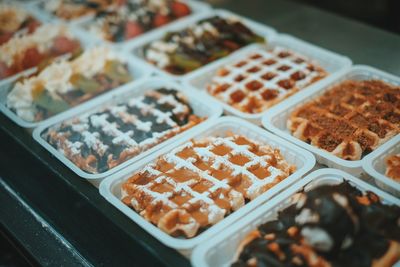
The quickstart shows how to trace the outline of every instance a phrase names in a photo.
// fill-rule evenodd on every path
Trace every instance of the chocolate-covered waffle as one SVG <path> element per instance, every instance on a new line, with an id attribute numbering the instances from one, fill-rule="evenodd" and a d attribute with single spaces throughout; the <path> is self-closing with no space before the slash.
<path id="1" fill-rule="evenodd" d="M 156 225 L 165 232 L 173 236 L 182 236 L 190 238 L 220 221 L 226 216 L 243 206 L 247 202 L 252 200 L 294 172 L 295 166 L 289 164 L 278 150 L 239 135 L 224 137 L 211 137 L 190 141 L 166 154 L 161 156 L 152 163 L 148 164 L 126 181 L 122 186 L 122 201 L 132 208 L 147 220 Z"/>
<path id="2" fill-rule="evenodd" d="M 132 97 L 121 103 L 111 104 L 96 112 L 87 114 L 65 121 L 60 124 L 50 128 L 42 134 L 43 138 L 81 169 L 89 173 L 102 173 L 120 164 L 138 154 L 145 151 L 159 143 L 176 135 L 201 122 L 204 119 L 194 115 L 191 107 L 184 96 L 176 90 L 163 88 L 147 91 L 143 96 Z"/>
<path id="3" fill-rule="evenodd" d="M 321 267 L 351 266 L 364 267 L 390 267 L 400 259 L 400 207 L 392 205 L 383 204 L 377 195 L 371 192 L 363 193 L 348 183 L 344 182 L 338 185 L 328 185 L 320 186 L 308 192 L 300 192 L 289 201 L 290 206 L 280 211 L 277 219 L 273 220 L 261 225 L 247 236 L 239 247 L 238 258 L 232 265 L 236 267 L 245 266 L 254 267 L 259 266 L 296 267 L 300 266 Z"/>
<path id="4" fill-rule="evenodd" d="M 315 146 L 331 153 L 345 160 L 358 160 L 400 132 L 400 87 L 389 84 L 379 80 L 366 80 L 362 81 L 352 80 L 346 80 L 332 87 L 319 97 L 314 100 L 307 102 L 294 110 L 291 114 L 287 122 L 287 128 L 291 131 L 294 136 Z"/>
<path id="5" fill-rule="evenodd" d="M 216 72 L 215 76 L 212 78 L 211 83 L 208 87 L 208 92 L 218 99 L 243 112 L 252 114 L 256 113 L 260 113 L 277 103 L 320 79 L 324 78 L 327 74 L 323 69 L 310 60 L 301 55 L 282 47 L 277 46 L 269 50 L 258 49 L 246 55 L 230 64 L 226 64 Z"/>

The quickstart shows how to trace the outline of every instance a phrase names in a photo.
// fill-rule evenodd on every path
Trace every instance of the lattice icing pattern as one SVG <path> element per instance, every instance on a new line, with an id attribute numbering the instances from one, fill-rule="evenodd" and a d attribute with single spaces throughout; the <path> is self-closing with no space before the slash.
<path id="1" fill-rule="evenodd" d="M 280 46 L 277 46 L 269 50 L 257 49 L 247 54 L 240 59 L 232 63 L 225 65 L 216 72 L 208 86 L 208 92 L 218 99 L 243 112 L 252 114 L 257 113 L 261 113 L 270 107 L 311 84 L 325 77 L 328 73 L 315 63 L 303 56 Z"/>
<path id="2" fill-rule="evenodd" d="M 358 160 L 400 132 L 400 87 L 391 85 L 379 80 L 372 80 L 358 81 L 346 80 L 336 85 L 329 89 L 321 96 L 302 105 L 292 112 L 287 122 L 287 127 L 292 133 L 296 137 L 341 158 L 348 160 Z"/>
<path id="3" fill-rule="evenodd" d="M 209 137 L 198 141 L 192 140 L 183 145 L 160 157 L 154 162 L 147 165 L 140 171 L 136 173 L 122 185 L 122 202 L 131 207 L 147 220 L 156 225 L 165 232 L 174 236 L 183 235 L 187 238 L 191 238 L 206 228 L 219 222 L 226 216 L 243 206 L 247 202 L 252 200 L 287 177 L 295 171 L 295 166 L 289 164 L 278 150 L 251 140 L 239 135 L 224 137 Z"/>
<path id="4" fill-rule="evenodd" d="M 400 182 L 400 154 L 394 154 L 396 155 L 391 155 L 387 157 L 385 161 L 386 165 L 386 170 L 385 175 L 390 178 L 398 182 Z"/>
<path id="5" fill-rule="evenodd" d="M 204 119 L 195 115 L 190 105 L 182 94 L 175 90 L 160 88 L 162 89 L 148 91 L 142 96 L 129 98 L 127 102 L 110 105 L 97 112 L 83 115 L 64 122 L 47 130 L 43 135 L 51 145 L 62 153 L 78 167 L 89 173 L 102 173 L 143 152 L 157 144 L 201 122 Z"/>

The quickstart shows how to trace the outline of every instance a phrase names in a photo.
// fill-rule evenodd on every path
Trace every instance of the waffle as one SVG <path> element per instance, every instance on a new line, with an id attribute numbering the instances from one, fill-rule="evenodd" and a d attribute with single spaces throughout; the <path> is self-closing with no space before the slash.
<path id="1" fill-rule="evenodd" d="M 76 39 L 65 25 L 61 25 L 45 24 L 35 29 L 33 33 L 16 34 L 10 39 L 7 42 L 0 45 L 0 79 L 6 78 L 28 69 L 35 67 L 57 57 L 66 54 L 73 54 L 78 53 L 81 49 L 80 41 Z"/>
<path id="2" fill-rule="evenodd" d="M 80 1 L 72 0 L 47 0 L 42 4 L 42 8 L 56 16 L 62 19 L 69 20 L 79 18 L 85 16 L 92 15 L 96 14 L 117 3 L 117 0 L 78 0 Z"/>
<path id="3" fill-rule="evenodd" d="M 153 41 L 144 47 L 142 52 L 145 59 L 150 63 L 172 74 L 181 75 L 188 73 L 216 60 L 227 56 L 233 52 L 247 45 L 254 43 L 262 43 L 266 40 L 255 33 L 235 17 L 224 18 L 219 16 L 215 16 L 197 22 L 197 23 L 179 31 L 166 33 L 163 39 Z"/>
<path id="4" fill-rule="evenodd" d="M 79 168 L 89 173 L 102 173 L 143 152 L 165 140 L 200 123 L 203 119 L 195 115 L 184 97 L 175 90 L 160 88 L 162 89 L 148 91 L 142 96 L 131 98 L 126 103 L 112 104 L 95 113 L 83 115 L 64 122 L 45 131 L 42 136 L 47 142 L 63 154 Z"/>
<path id="5" fill-rule="evenodd" d="M 75 58 L 71 59 L 67 57 L 59 58 L 47 66 L 41 68 L 35 73 L 27 77 L 22 78 L 14 84 L 7 96 L 7 107 L 23 120 L 31 122 L 41 121 L 91 99 L 103 93 L 133 80 L 126 65 L 107 47 L 103 46 L 99 46 L 87 50 Z"/>
<path id="6" fill-rule="evenodd" d="M 386 267 L 393 266 L 400 258 L 400 228 L 398 222 L 400 218 L 400 207 L 383 204 L 377 195 L 371 192 L 363 193 L 346 182 L 338 185 L 326 185 L 318 187 L 306 193 L 302 192 L 296 195 L 284 205 L 286 208 L 279 211 L 277 218 L 269 221 L 248 234 L 239 246 L 236 260 L 232 265 L 233 267 L 280 266 L 296 267 L 301 266 L 320 267 L 343 266 L 359 266 Z"/>
<path id="7" fill-rule="evenodd" d="M 372 80 L 358 81 L 346 80 L 332 87 L 321 96 L 300 106 L 292 112 L 287 122 L 287 127 L 295 137 L 312 144 L 312 145 L 329 152 L 336 156 L 346 160 L 359 160 L 366 154 L 374 150 L 380 145 L 399 133 L 400 121 L 400 87 L 396 87 L 379 80 Z"/>
<path id="8" fill-rule="evenodd" d="M 216 98 L 242 112 L 253 114 L 262 112 L 291 95 L 313 83 L 325 77 L 327 74 L 324 70 L 304 57 L 282 47 L 278 46 L 267 51 L 260 49 L 248 54 L 235 62 L 224 66 L 217 71 L 208 88 L 208 92 Z"/>
<path id="9" fill-rule="evenodd" d="M 392 155 L 386 158 L 386 172 L 385 174 L 386 176 L 391 178 L 398 182 L 400 182 L 400 154 L 395 154 L 397 155 Z"/>
<path id="10" fill-rule="evenodd" d="M 237 210 L 247 202 L 255 198 L 294 172 L 295 167 L 287 163 L 278 150 L 252 141 L 243 136 L 236 135 L 227 137 L 211 137 L 198 141 L 193 140 L 160 157 L 153 163 L 148 164 L 140 171 L 136 173 L 122 185 L 122 201 L 132 208 L 147 220 L 156 225 L 165 232 L 173 236 L 183 235 L 189 239 L 205 228 L 215 224 L 233 211 Z"/>
<path id="11" fill-rule="evenodd" d="M 95 19 L 88 27 L 91 32 L 103 39 L 114 42 L 120 42 L 134 38 L 148 31 L 165 25 L 179 18 L 187 16 L 191 14 L 191 9 L 185 2 L 174 0 L 129 0 L 117 8 L 108 9 L 98 14 Z"/>

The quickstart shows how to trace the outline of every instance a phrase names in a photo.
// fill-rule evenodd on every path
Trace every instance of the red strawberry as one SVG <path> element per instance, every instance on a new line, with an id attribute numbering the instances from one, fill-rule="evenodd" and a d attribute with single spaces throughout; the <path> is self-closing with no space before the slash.
<path id="1" fill-rule="evenodd" d="M 8 67 L 5 63 L 1 62 L 0 63 L 0 79 L 2 79 L 13 75 L 14 74 L 11 68 Z"/>
<path id="2" fill-rule="evenodd" d="M 69 39 L 69 38 L 62 36 L 60 36 L 55 38 L 52 50 L 55 54 L 56 55 L 60 55 L 73 52 L 74 51 L 80 47 L 80 45 L 78 41 Z"/>
<path id="3" fill-rule="evenodd" d="M 157 28 L 169 23 L 170 21 L 170 20 L 167 16 L 159 14 L 156 14 L 153 21 L 153 26 Z"/>
<path id="4" fill-rule="evenodd" d="M 173 13 L 175 17 L 183 17 L 189 15 L 191 12 L 190 8 L 185 4 L 181 2 L 173 2 L 171 5 L 172 13 Z"/>
<path id="5" fill-rule="evenodd" d="M 40 22 L 39 22 L 35 20 L 34 20 L 30 22 L 27 27 L 28 28 L 28 32 L 31 33 L 33 33 L 36 29 L 37 28 L 40 26 Z"/>
<path id="6" fill-rule="evenodd" d="M 43 57 L 40 53 L 37 48 L 30 48 L 26 50 L 23 58 L 21 64 L 22 69 L 26 69 L 34 67 L 40 64 L 40 63 L 43 59 Z"/>
<path id="7" fill-rule="evenodd" d="M 13 35 L 13 33 L 2 33 L 4 34 L 0 34 L 0 45 L 1 45 L 7 42 Z"/>
<path id="8" fill-rule="evenodd" d="M 126 40 L 131 39 L 137 36 L 142 34 L 143 33 L 143 29 L 142 28 L 137 22 L 129 21 L 128 21 L 125 26 L 124 39 Z"/>

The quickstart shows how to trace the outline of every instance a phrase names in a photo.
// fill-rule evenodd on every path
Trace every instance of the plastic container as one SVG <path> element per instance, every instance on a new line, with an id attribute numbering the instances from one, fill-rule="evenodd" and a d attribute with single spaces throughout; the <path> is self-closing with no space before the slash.
<path id="1" fill-rule="evenodd" d="M 35 122 L 29 122 L 21 118 L 15 113 L 9 109 L 6 105 L 8 92 L 11 90 L 15 82 L 22 76 L 27 76 L 36 70 L 34 68 L 0 82 L 0 110 L 8 117 L 17 124 L 22 127 L 29 128 L 34 128 L 45 123 L 53 118 L 60 118 L 64 113 L 77 108 L 81 105 L 94 101 L 98 98 L 104 96 L 109 97 L 116 89 L 122 87 L 120 86 L 110 90 L 91 99 L 79 105 L 72 107 L 66 111 L 62 112 L 44 120 Z M 129 71 L 133 78 L 132 81 L 122 86 L 128 85 L 130 86 L 135 83 L 139 80 L 149 76 L 152 74 L 152 70 L 141 65 L 137 60 L 133 58 L 129 55 L 123 52 L 119 52 L 114 50 L 114 52 L 121 61 L 126 63 Z M 90 43 L 84 43 L 85 50 L 91 47 Z"/>
<path id="2" fill-rule="evenodd" d="M 278 46 L 288 49 L 304 56 L 324 69 L 331 75 L 348 68 L 352 65 L 351 60 L 347 57 L 338 54 L 316 46 L 289 35 L 284 34 L 280 34 L 266 45 L 255 44 L 245 48 L 231 57 L 222 60 L 211 66 L 208 65 L 196 72 L 188 74 L 185 78 L 183 82 L 186 83 L 195 88 L 205 92 L 210 99 L 219 102 L 223 107 L 226 114 L 230 114 L 260 124 L 262 115 L 267 111 L 255 114 L 245 113 L 214 97 L 207 92 L 207 87 L 217 71 L 225 65 L 227 64 L 231 64 L 246 58 L 250 54 L 258 50 L 266 50 Z M 325 78 L 302 89 L 299 93 L 325 80 Z M 291 98 L 281 101 L 284 103 Z"/>
<path id="3" fill-rule="evenodd" d="M 312 154 L 285 141 L 250 123 L 240 119 L 232 117 L 223 117 L 186 136 L 181 138 L 171 145 L 167 146 L 146 158 L 134 164 L 127 168 L 122 172 L 107 178 L 100 185 L 100 194 L 105 197 L 108 201 L 145 230 L 165 245 L 175 249 L 186 256 L 190 255 L 195 246 L 203 242 L 216 235 L 228 226 L 258 206 L 274 196 L 302 177 L 306 173 L 314 167 L 315 159 Z M 226 136 L 228 132 L 244 135 L 249 138 L 269 145 L 280 150 L 282 154 L 288 162 L 297 166 L 297 171 L 269 190 L 217 223 L 195 237 L 188 239 L 173 237 L 164 232 L 154 225 L 146 220 L 133 210 L 120 201 L 120 190 L 121 184 L 135 172 L 142 169 L 148 163 L 153 162 L 160 156 L 169 152 L 174 148 L 185 143 L 189 140 L 218 135 L 219 136 Z"/>
<path id="4" fill-rule="evenodd" d="M 199 14 L 201 14 L 211 10 L 210 4 L 196 0 L 185 0 L 184 2 L 191 8 L 192 12 L 190 15 L 177 19 L 165 25 L 148 31 L 134 38 L 125 41 L 119 42 L 114 42 L 105 40 L 99 36 L 89 30 L 92 23 L 94 23 L 96 18 L 92 16 L 88 19 L 77 23 L 80 27 L 95 39 L 113 45 L 118 46 L 133 45 L 138 42 L 151 33 L 158 32 L 164 32 L 168 30 L 168 27 L 178 24 L 182 23 L 186 20 Z"/>
<path id="5" fill-rule="evenodd" d="M 34 130 L 33 135 L 34 139 L 56 157 L 64 164 L 82 178 L 89 179 L 95 184 L 104 178 L 147 156 L 165 146 L 174 143 L 187 134 L 195 131 L 204 124 L 217 118 L 221 115 L 222 111 L 221 107 L 211 105 L 204 101 L 197 93 L 187 89 L 171 81 L 158 78 L 152 78 L 139 81 L 135 84 L 127 84 L 122 87 L 96 99 L 90 103 L 83 105 L 72 111 L 68 112 L 50 120 Z M 58 151 L 42 138 L 41 133 L 46 129 L 52 126 L 59 124 L 63 121 L 85 114 L 85 113 L 92 114 L 105 107 L 111 104 L 121 102 L 129 98 L 142 95 L 147 91 L 154 89 L 162 88 L 163 87 L 172 88 L 183 92 L 188 98 L 188 100 L 193 109 L 195 114 L 202 117 L 208 117 L 205 121 L 196 126 L 165 141 L 130 159 L 111 169 L 105 172 L 97 174 L 91 174 L 84 171 L 79 168 L 63 154 Z"/>
<path id="6" fill-rule="evenodd" d="M 289 99 L 289 100 L 279 104 L 272 108 L 263 116 L 262 121 L 263 126 L 267 129 L 295 144 L 304 148 L 313 153 L 316 157 L 318 162 L 327 166 L 343 170 L 357 176 L 363 173 L 362 165 L 363 159 L 354 161 L 346 160 L 340 158 L 328 152 L 306 143 L 292 136 L 286 125 L 288 119 L 293 110 L 306 103 L 318 97 L 335 85 L 346 79 L 360 80 L 379 79 L 391 84 L 400 85 L 400 78 L 368 66 L 356 65 L 342 72 L 332 76 L 316 86 L 305 91 L 301 94 L 297 94 Z M 376 154 L 376 151 L 372 151 L 370 155 Z"/>
<path id="7" fill-rule="evenodd" d="M 386 169 L 386 158 L 391 155 L 400 154 L 400 135 L 398 135 L 385 143 L 376 150 L 374 154 L 367 155 L 364 159 L 363 164 L 363 168 L 367 174 L 373 177 L 375 184 L 382 189 L 400 198 L 400 183 L 399 183 L 385 175 Z"/>
<path id="8" fill-rule="evenodd" d="M 161 39 L 165 36 L 166 32 L 176 31 L 180 31 L 187 28 L 188 26 L 195 25 L 198 21 L 218 15 L 219 16 L 225 18 L 233 17 L 237 18 L 257 34 L 264 37 L 269 41 L 272 41 L 276 34 L 276 31 L 272 28 L 259 23 L 228 11 L 224 10 L 209 10 L 211 11 L 201 14 L 197 15 L 187 19 L 183 19 L 179 21 L 164 28 L 163 31 L 155 31 L 132 43 L 127 44 L 124 48 L 125 49 L 139 58 L 147 65 L 154 69 L 156 73 L 163 75 L 176 80 L 181 80 L 190 74 L 188 73 L 183 75 L 175 75 L 168 72 L 159 68 L 152 64 L 146 61 L 143 55 L 143 47 L 152 42 Z M 222 59 L 220 59 L 205 65 L 206 66 L 210 66 L 218 63 Z M 196 73 L 200 71 L 204 66 L 190 72 L 191 73 Z M 244 48 L 242 48 L 225 57 L 226 58 L 231 56 Z"/>
<path id="9" fill-rule="evenodd" d="M 273 199 L 244 218 L 231 227 L 225 230 L 219 235 L 196 248 L 191 258 L 192 265 L 196 267 L 224 267 L 229 266 L 235 261 L 234 257 L 236 256 L 238 247 L 247 234 L 263 223 L 276 219 L 279 211 L 287 207 L 291 204 L 290 197 L 304 188 L 308 191 L 319 186 L 324 185 L 337 184 L 344 180 L 348 181 L 357 188 L 362 191 L 371 191 L 380 196 L 382 201 L 389 204 L 400 205 L 400 200 L 364 182 L 357 178 L 337 169 L 326 169 L 326 168 L 314 172 L 306 177 L 302 179 L 278 196 Z"/>

